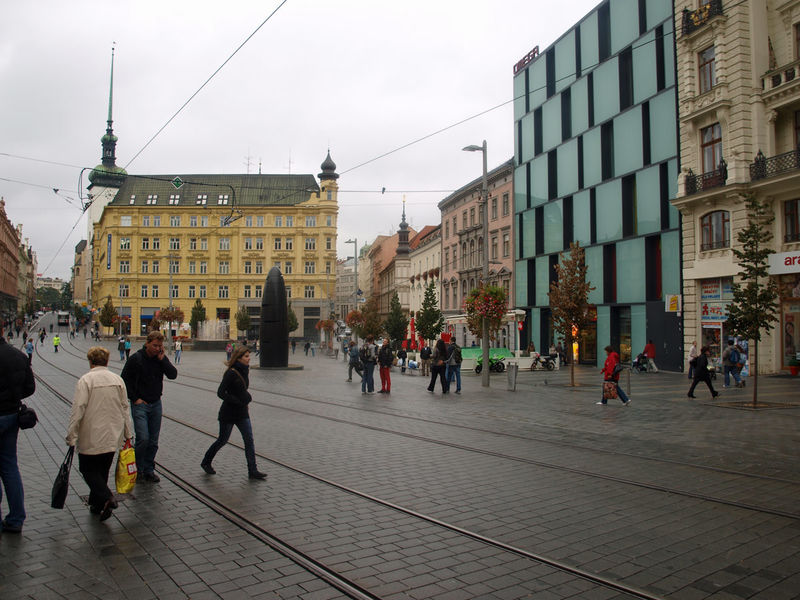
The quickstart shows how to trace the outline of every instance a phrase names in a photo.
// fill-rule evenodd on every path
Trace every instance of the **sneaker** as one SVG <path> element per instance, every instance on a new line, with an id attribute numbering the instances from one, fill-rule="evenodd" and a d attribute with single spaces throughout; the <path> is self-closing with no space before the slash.
<path id="1" fill-rule="evenodd" d="M 599 401 L 594 404 L 599 405 L 606 405 L 607 403 L 608 402 Z"/>
<path id="2" fill-rule="evenodd" d="M 723 387 L 724 388 L 728 388 L 731 386 L 727 385 L 723 384 L 722 388 Z"/>
<path id="3" fill-rule="evenodd" d="M 352 379 L 346 379 L 348 380 L 344 380 L 347 382 L 352 382 Z"/>
<path id="4" fill-rule="evenodd" d="M 160 477 L 153 472 L 149 473 L 145 473 L 142 475 L 142 479 L 147 482 L 156 483 L 160 482 Z"/>
<path id="5" fill-rule="evenodd" d="M 688 393 L 687 392 L 687 397 L 691 398 L 695 398 L 697 397 L 692 394 Z"/>
<path id="6" fill-rule="evenodd" d="M 210 463 L 201 463 L 201 467 L 207 474 L 212 475 L 216 474 L 215 470 Z"/>
<path id="7" fill-rule="evenodd" d="M 455 394 L 461 394 L 461 390 L 457 390 L 456 389 Z"/>
<path id="8" fill-rule="evenodd" d="M 623 403 L 623 406 L 629 406 L 631 404 L 632 398 L 631 400 L 630 397 L 628 401 Z"/>
<path id="9" fill-rule="evenodd" d="M 256 470 L 257 471 L 252 471 L 248 473 L 248 479 L 262 480 L 267 478 L 267 474 L 261 472 Z"/>

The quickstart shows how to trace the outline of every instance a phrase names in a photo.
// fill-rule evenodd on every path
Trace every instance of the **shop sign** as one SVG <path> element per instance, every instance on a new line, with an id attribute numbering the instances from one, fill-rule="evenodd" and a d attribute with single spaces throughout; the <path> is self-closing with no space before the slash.
<path id="1" fill-rule="evenodd" d="M 701 305 L 701 322 L 705 323 L 712 322 L 720 323 L 726 321 L 728 317 L 728 302 L 703 302 Z"/>
<path id="2" fill-rule="evenodd" d="M 667 294 L 665 300 L 665 312 L 680 313 L 681 311 L 681 296 L 677 295 Z"/>
<path id="3" fill-rule="evenodd" d="M 701 300 L 705 301 L 714 300 L 721 300 L 721 288 L 719 279 L 709 279 L 701 281 Z"/>
<path id="4" fill-rule="evenodd" d="M 774 275 L 800 273 L 800 251 L 794 251 L 792 252 L 774 253 L 769 255 L 769 274 Z"/>

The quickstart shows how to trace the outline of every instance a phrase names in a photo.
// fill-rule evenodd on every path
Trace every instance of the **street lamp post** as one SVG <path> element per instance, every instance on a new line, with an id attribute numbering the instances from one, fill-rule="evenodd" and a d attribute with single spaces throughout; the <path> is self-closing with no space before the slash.
<path id="1" fill-rule="evenodd" d="M 481 214 L 483 221 L 483 243 L 482 278 L 484 285 L 488 285 L 489 271 L 488 209 L 488 189 L 487 166 L 487 144 L 485 139 L 481 146 L 474 145 L 466 146 L 461 150 L 473 152 L 481 151 L 483 156 L 483 165 L 481 195 Z M 489 356 L 489 324 L 487 318 L 483 316 L 482 321 L 482 358 L 483 362 L 482 375 L 482 387 L 489 387 L 490 383 Z"/>
<path id="2" fill-rule="evenodd" d="M 350 244 L 350 243 L 354 244 L 354 272 L 355 282 L 353 294 L 354 300 L 354 310 L 358 308 L 358 291 L 359 287 L 358 282 L 358 247 L 357 238 L 353 238 L 344 242 Z"/>

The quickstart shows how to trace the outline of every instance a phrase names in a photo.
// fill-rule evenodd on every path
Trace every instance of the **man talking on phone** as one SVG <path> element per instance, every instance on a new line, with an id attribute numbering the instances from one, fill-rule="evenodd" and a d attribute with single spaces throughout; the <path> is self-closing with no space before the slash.
<path id="1" fill-rule="evenodd" d="M 177 379 L 177 370 L 165 355 L 163 334 L 157 330 L 148 334 L 145 345 L 128 359 L 120 375 L 126 384 L 127 394 L 130 401 L 135 434 L 135 450 L 137 470 L 142 480 L 156 483 L 161 480 L 155 472 L 155 457 L 157 452 L 162 416 L 162 405 L 161 401 L 164 374 L 169 379 Z"/>

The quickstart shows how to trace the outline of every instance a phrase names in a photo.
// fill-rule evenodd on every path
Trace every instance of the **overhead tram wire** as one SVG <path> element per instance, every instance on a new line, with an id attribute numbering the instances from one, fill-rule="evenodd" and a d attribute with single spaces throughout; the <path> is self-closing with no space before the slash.
<path id="1" fill-rule="evenodd" d="M 356 165 L 340 172 L 340 176 L 400 151 L 435 136 L 496 110 L 508 104 L 525 97 L 525 95 L 520 95 L 451 124 L 370 159 Z M 642 43 L 630 48 L 634 50 L 656 42 L 675 34 L 674 27 L 673 30 Z M 557 82 L 579 77 L 575 71 L 569 74 L 555 80 Z M 546 89 L 546 83 L 545 85 L 530 90 L 526 93 L 529 94 Z M 581 69 L 584 71 L 598 67 L 601 63 L 597 62 L 592 65 L 589 65 Z M 745 0 L 741 0 L 740 2 L 734 5 L 742 4 Z"/>
<path id="2" fill-rule="evenodd" d="M 184 103 L 166 122 L 125 165 L 125 170 L 155 139 L 199 93 L 225 66 L 249 41 L 288 1 L 289 0 L 283 0 L 261 23 L 236 49 L 206 80 Z"/>

